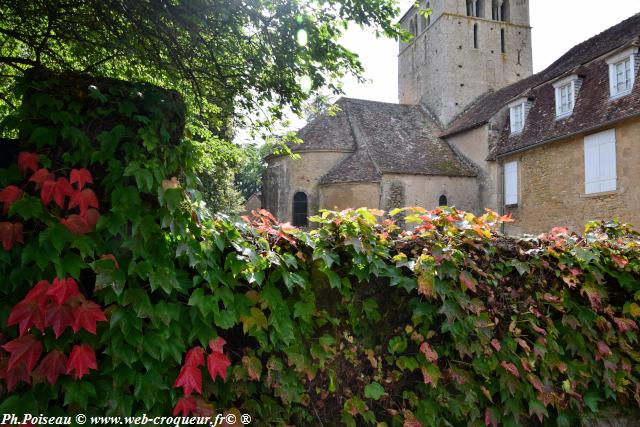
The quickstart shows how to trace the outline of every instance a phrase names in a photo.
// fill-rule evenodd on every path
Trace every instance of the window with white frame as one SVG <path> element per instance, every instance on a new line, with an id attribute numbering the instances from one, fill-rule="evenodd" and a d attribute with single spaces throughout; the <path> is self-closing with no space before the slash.
<path id="1" fill-rule="evenodd" d="M 574 102 L 574 83 L 575 82 L 571 81 L 560 86 L 556 88 L 556 116 L 560 117 L 571 114 L 573 110 Z"/>
<path id="2" fill-rule="evenodd" d="M 518 165 L 517 161 L 513 161 L 505 163 L 504 168 L 504 201 L 505 205 L 518 205 Z"/>
<path id="3" fill-rule="evenodd" d="M 510 115 L 511 133 L 516 133 L 521 132 L 524 126 L 525 114 L 525 104 L 526 103 L 522 102 L 517 104 L 510 107 Z"/>
<path id="4" fill-rule="evenodd" d="M 635 76 L 635 65 L 637 48 L 621 52 L 609 58 L 607 61 L 609 69 L 610 93 L 611 97 L 619 97 L 631 93 L 634 84 Z"/>
<path id="5" fill-rule="evenodd" d="M 584 141 L 585 177 L 585 193 L 589 194 L 612 191 L 615 191 L 617 187 L 616 162 L 616 149 L 615 128 L 610 130 L 587 136 Z"/>

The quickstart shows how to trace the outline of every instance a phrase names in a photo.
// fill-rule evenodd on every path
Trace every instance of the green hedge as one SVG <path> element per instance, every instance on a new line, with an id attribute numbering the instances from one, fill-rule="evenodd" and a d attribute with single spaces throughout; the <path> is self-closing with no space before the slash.
<path id="1" fill-rule="evenodd" d="M 385 220 L 380 212 L 361 209 L 321 214 L 315 231 L 305 232 L 278 223 L 264 210 L 242 221 L 224 217 L 208 218 L 192 186 L 193 147 L 182 139 L 182 106 L 177 96 L 150 86 L 70 75 L 61 78 L 38 71 L 20 88 L 25 99 L 19 114 L 2 122 L 20 132 L 22 154 L 13 166 L 0 172 L 0 199 L 7 210 L 0 218 L 0 273 L 4 279 L 0 289 L 0 407 L 1 413 L 131 415 L 249 413 L 257 425 L 506 425 L 573 425 L 611 403 L 635 411 L 640 403 L 640 352 L 636 319 L 640 316 L 640 236 L 627 225 L 591 223 L 582 237 L 558 228 L 540 237 L 508 238 L 495 231 L 504 219 L 489 211 L 481 217 L 449 208 L 432 211 L 417 209 L 393 212 Z M 404 232 L 393 220 L 398 217 L 416 229 Z"/>

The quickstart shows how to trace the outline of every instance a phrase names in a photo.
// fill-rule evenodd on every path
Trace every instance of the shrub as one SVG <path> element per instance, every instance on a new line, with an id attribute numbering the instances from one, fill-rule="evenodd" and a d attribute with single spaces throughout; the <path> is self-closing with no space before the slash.
<path id="1" fill-rule="evenodd" d="M 26 82 L 20 114 L 5 122 L 20 130 L 22 153 L 13 166 L 0 172 L 2 219 L 0 226 L 0 272 L 5 279 L 0 290 L 0 387 L 2 412 L 55 415 L 80 412 L 103 415 L 250 413 L 258 425 L 376 425 L 522 425 L 554 422 L 558 425 L 575 425 L 581 417 L 611 403 L 630 407 L 640 403 L 640 356 L 637 343 L 640 308 L 640 236 L 628 226 L 615 223 L 590 223 L 583 237 L 559 228 L 539 237 L 509 238 L 496 231 L 503 219 L 491 211 L 480 217 L 451 208 L 428 211 L 417 208 L 393 212 L 384 220 L 382 212 L 363 209 L 324 213 L 314 219 L 319 228 L 308 233 L 277 222 L 264 210 L 243 221 L 222 217 L 206 218 L 191 185 L 190 142 L 181 140 L 181 104 L 176 96 L 149 86 L 70 75 L 63 78 L 38 74 Z M 399 216 L 416 229 L 404 232 L 393 220 Z"/>

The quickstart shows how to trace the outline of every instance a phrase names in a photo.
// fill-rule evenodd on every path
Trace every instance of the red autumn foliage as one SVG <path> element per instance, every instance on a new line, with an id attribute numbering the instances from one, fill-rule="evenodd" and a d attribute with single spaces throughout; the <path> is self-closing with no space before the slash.
<path id="1" fill-rule="evenodd" d="M 79 207 L 80 212 L 80 216 L 84 216 L 88 208 L 92 207 L 97 209 L 99 207 L 97 199 L 93 190 L 89 189 L 83 189 L 83 190 L 74 192 L 74 193 L 71 197 L 68 208 L 71 209 L 75 207 Z"/>
<path id="2" fill-rule="evenodd" d="M 196 347 L 188 351 L 185 360 L 185 366 L 191 366 L 198 367 L 204 365 L 204 349 L 201 347 Z"/>
<path id="3" fill-rule="evenodd" d="M 34 326 L 41 331 L 44 331 L 44 321 L 42 313 L 42 309 L 39 302 L 25 299 L 17 304 L 12 310 L 7 321 L 7 326 L 19 325 L 19 333 L 21 337 L 33 326 Z"/>
<path id="4" fill-rule="evenodd" d="M 78 190 L 82 190 L 86 183 L 93 183 L 92 176 L 90 172 L 84 168 L 79 169 L 72 169 L 70 175 L 70 183 L 72 184 L 76 183 Z"/>
<path id="5" fill-rule="evenodd" d="M 0 241 L 5 251 L 10 251 L 13 247 L 15 243 L 24 243 L 23 236 L 23 228 L 22 223 L 0 222 Z"/>
<path id="6" fill-rule="evenodd" d="M 85 300 L 83 300 L 81 304 L 73 309 L 73 322 L 72 327 L 74 332 L 78 332 L 82 328 L 95 335 L 96 333 L 96 323 L 99 321 L 106 321 L 106 318 L 99 305 L 93 302 Z"/>
<path id="7" fill-rule="evenodd" d="M 51 286 L 47 290 L 46 295 L 52 298 L 52 299 L 56 304 L 61 305 L 65 303 L 68 299 L 74 296 L 79 296 L 80 294 L 77 283 L 73 278 L 67 278 L 63 279 L 55 278 Z"/>
<path id="8" fill-rule="evenodd" d="M 56 338 L 58 338 L 64 331 L 67 327 L 72 326 L 74 318 L 70 307 L 65 304 L 59 305 L 51 302 L 47 307 L 45 312 L 44 321 L 45 327 L 51 327 L 53 330 Z"/>
<path id="9" fill-rule="evenodd" d="M 42 344 L 33 334 L 29 334 L 17 338 L 3 345 L 2 348 L 11 354 L 7 368 L 8 372 L 10 371 L 20 364 L 24 363 L 28 374 L 31 373 L 37 362 L 42 352 Z"/>
<path id="10" fill-rule="evenodd" d="M 200 369 L 196 367 L 188 365 L 182 366 L 182 368 L 174 384 L 174 388 L 182 387 L 184 392 L 185 396 L 190 396 L 194 390 L 200 394 L 202 393 L 202 375 Z"/>
<path id="11" fill-rule="evenodd" d="M 18 156 L 18 168 L 20 172 L 24 175 L 30 171 L 34 172 L 38 170 L 39 167 L 38 162 L 38 156 L 36 153 L 26 152 L 21 152 Z"/>
<path id="12" fill-rule="evenodd" d="M 46 378 L 51 385 L 55 384 L 59 375 L 65 373 L 66 368 L 67 358 L 65 354 L 58 350 L 53 350 L 44 357 L 38 366 L 34 371 L 34 377 Z"/>
<path id="13" fill-rule="evenodd" d="M 193 397 L 183 397 L 178 400 L 173 410 L 173 416 L 180 414 L 184 417 L 194 412 L 197 408 L 197 403 Z"/>
<path id="14" fill-rule="evenodd" d="M 207 358 L 207 368 L 210 375 L 213 380 L 215 380 L 216 376 L 220 376 L 224 380 L 226 380 L 226 372 L 227 368 L 231 365 L 230 359 L 225 355 L 221 352 L 212 352 Z"/>
<path id="15" fill-rule="evenodd" d="M 6 215 L 8 214 L 10 206 L 16 201 L 20 199 L 23 195 L 23 191 L 14 185 L 10 185 L 3 189 L 0 193 L 0 200 L 3 204 L 3 214 Z"/>
<path id="16" fill-rule="evenodd" d="M 92 348 L 86 344 L 74 345 L 67 361 L 65 374 L 69 374 L 74 373 L 73 377 L 77 379 L 84 377 L 89 371 L 91 369 L 97 370 L 97 364 L 95 354 Z"/>
<path id="17" fill-rule="evenodd" d="M 36 190 L 40 190 L 44 182 L 55 179 L 55 176 L 45 168 L 41 168 L 34 173 L 29 179 L 29 182 L 34 182 Z"/>
<path id="18" fill-rule="evenodd" d="M 63 177 L 59 177 L 56 181 L 48 180 L 43 183 L 40 195 L 41 195 L 41 200 L 46 207 L 50 203 L 52 199 L 55 201 L 56 205 L 63 209 L 64 205 L 64 201 L 65 197 L 70 197 L 74 195 L 75 191 L 67 179 Z"/>

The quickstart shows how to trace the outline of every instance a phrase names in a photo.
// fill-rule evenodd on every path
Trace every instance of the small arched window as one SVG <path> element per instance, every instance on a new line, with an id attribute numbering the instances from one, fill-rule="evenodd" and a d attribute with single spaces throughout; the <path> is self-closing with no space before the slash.
<path id="1" fill-rule="evenodd" d="M 510 7 L 509 0 L 503 0 L 501 7 L 501 21 L 508 21 L 510 18 Z"/>
<path id="2" fill-rule="evenodd" d="M 506 45 L 505 34 L 505 30 L 503 29 L 501 29 L 501 51 L 502 53 L 506 53 Z"/>
<path id="3" fill-rule="evenodd" d="M 298 192 L 294 194 L 293 201 L 293 225 L 300 227 L 306 227 L 308 224 L 308 199 L 307 195 L 303 192 Z"/>
<path id="4" fill-rule="evenodd" d="M 474 24 L 473 31 L 473 40 L 474 48 L 477 49 L 478 49 L 479 45 L 478 38 L 478 25 L 476 24 Z"/>
<path id="5" fill-rule="evenodd" d="M 446 206 L 448 205 L 448 201 L 446 195 L 445 196 L 444 194 L 439 197 L 439 206 Z"/>

